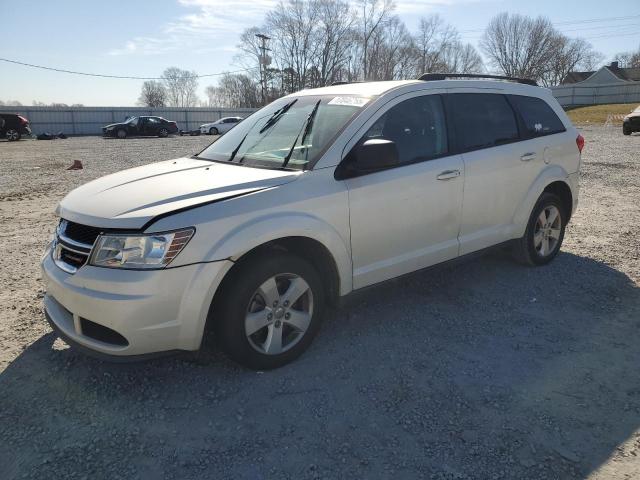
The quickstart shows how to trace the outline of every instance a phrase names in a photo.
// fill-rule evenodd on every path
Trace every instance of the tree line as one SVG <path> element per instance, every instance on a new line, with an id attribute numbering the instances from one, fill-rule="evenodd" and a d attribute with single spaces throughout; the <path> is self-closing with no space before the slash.
<path id="1" fill-rule="evenodd" d="M 517 14 L 501 13 L 495 16 L 486 27 L 478 44 L 480 52 L 472 45 L 464 42 L 458 30 L 437 14 L 421 17 L 415 31 L 411 32 L 395 12 L 395 0 L 282 0 L 264 16 L 263 25 L 249 27 L 241 34 L 234 62 L 246 72 L 223 74 L 217 84 L 205 87 L 206 101 L 197 97 L 198 78 L 196 73 L 172 67 L 166 70 L 161 81 L 148 81 L 143 84 L 139 103 L 148 106 L 217 106 L 231 108 L 258 107 L 284 95 L 306 88 L 313 88 L 343 82 L 418 78 L 422 73 L 493 73 L 533 79 L 545 86 L 558 85 L 571 70 L 593 71 L 605 58 L 584 39 L 567 37 L 543 16 L 535 18 Z M 617 54 L 621 67 L 640 64 L 640 49 L 636 52 Z M 269 35 L 266 52 L 259 34 Z"/>

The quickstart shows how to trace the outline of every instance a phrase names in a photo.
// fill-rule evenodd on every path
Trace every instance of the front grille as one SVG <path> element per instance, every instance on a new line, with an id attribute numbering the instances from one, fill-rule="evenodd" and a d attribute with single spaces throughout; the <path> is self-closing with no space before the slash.
<path id="1" fill-rule="evenodd" d="M 60 234 L 76 242 L 92 246 L 96 239 L 102 231 L 100 228 L 78 224 L 70 221 L 62 220 L 60 224 Z"/>
<path id="2" fill-rule="evenodd" d="M 94 227 L 82 225 L 62 219 L 61 220 L 57 230 L 55 247 L 53 253 L 53 258 L 56 264 L 62 269 L 68 273 L 74 273 L 87 262 L 93 246 L 97 237 L 101 233 L 101 229 Z"/>
<path id="3" fill-rule="evenodd" d="M 81 254 L 74 251 L 69 250 L 63 245 L 61 245 L 60 258 L 61 261 L 77 269 L 84 265 L 88 258 L 88 254 Z"/>

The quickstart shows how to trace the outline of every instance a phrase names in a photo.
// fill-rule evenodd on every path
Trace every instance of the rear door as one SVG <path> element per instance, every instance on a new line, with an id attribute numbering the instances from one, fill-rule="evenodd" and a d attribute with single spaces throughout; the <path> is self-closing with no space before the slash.
<path id="1" fill-rule="evenodd" d="M 453 120 L 457 146 L 462 155 L 465 170 L 464 193 L 460 233 L 460 254 L 464 255 L 505 241 L 511 238 L 514 229 L 513 218 L 517 208 L 539 171 L 541 159 L 522 137 L 516 113 L 507 97 L 501 93 L 457 93 L 453 88 L 447 98 L 447 106 Z"/>
<path id="2" fill-rule="evenodd" d="M 394 168 L 361 175 L 345 180 L 349 193 L 350 221 L 354 288 L 360 288 L 453 258 L 458 255 L 458 233 L 460 222 L 464 168 L 460 155 L 451 155 L 441 95 L 426 95 L 413 93 L 392 101 L 384 107 L 366 124 L 358 135 L 361 142 L 371 138 L 382 138 L 394 141 L 398 149 L 401 164 Z"/>

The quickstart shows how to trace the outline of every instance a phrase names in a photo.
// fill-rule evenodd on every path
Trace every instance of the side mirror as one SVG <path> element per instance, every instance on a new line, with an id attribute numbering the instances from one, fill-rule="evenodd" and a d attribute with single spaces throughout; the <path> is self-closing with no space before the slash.
<path id="1" fill-rule="evenodd" d="M 383 139 L 370 139 L 355 147 L 352 152 L 354 162 L 353 167 L 360 173 L 371 172 L 399 165 L 399 153 L 396 145 L 394 141 Z"/>

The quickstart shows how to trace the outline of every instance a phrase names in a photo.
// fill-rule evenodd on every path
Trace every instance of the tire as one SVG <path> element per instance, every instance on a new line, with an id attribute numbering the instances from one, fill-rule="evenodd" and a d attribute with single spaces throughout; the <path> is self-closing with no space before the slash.
<path id="1" fill-rule="evenodd" d="M 632 133 L 630 128 L 628 126 L 624 125 L 623 126 L 623 135 L 627 135 L 627 136 L 631 134 Z"/>
<path id="2" fill-rule="evenodd" d="M 557 195 L 545 191 L 537 201 L 529 220 L 524 236 L 516 241 L 513 252 L 516 260 L 525 265 L 536 266 L 544 265 L 552 261 L 559 252 L 564 236 L 568 214 L 567 210 L 569 207 L 565 206 Z M 544 227 L 542 218 L 546 218 L 549 227 Z"/>
<path id="3" fill-rule="evenodd" d="M 251 369 L 266 370 L 277 368 L 294 360 L 308 348 L 319 329 L 324 311 L 325 291 L 320 276 L 311 264 L 299 257 L 286 253 L 248 259 L 230 274 L 212 310 L 216 339 L 220 347 L 227 355 L 240 364 Z M 287 296 L 296 291 L 302 293 L 291 302 L 287 302 Z"/>
<path id="4" fill-rule="evenodd" d="M 209 134 L 212 135 L 218 135 L 219 133 L 218 129 L 214 127 L 211 127 L 209 131 Z"/>
<path id="5" fill-rule="evenodd" d="M 10 129 L 6 131 L 5 136 L 6 137 L 8 141 L 17 141 L 21 139 L 21 136 L 20 132 L 14 129 Z"/>
<path id="6" fill-rule="evenodd" d="M 122 129 L 118 129 L 116 133 L 117 138 L 121 139 L 125 139 L 127 137 L 127 133 L 126 130 Z"/>
<path id="7" fill-rule="evenodd" d="M 168 137 L 168 130 L 165 128 L 161 128 L 158 132 L 158 136 L 161 138 L 165 138 Z"/>

